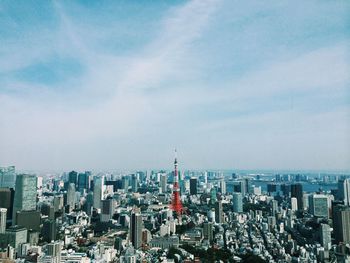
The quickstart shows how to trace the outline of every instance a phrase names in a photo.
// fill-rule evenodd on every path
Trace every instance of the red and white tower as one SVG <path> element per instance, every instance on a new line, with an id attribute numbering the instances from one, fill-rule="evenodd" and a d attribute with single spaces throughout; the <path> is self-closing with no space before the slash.
<path id="1" fill-rule="evenodd" d="M 175 149 L 174 173 L 174 178 L 173 189 L 172 198 L 171 209 L 175 212 L 177 213 L 178 217 L 183 213 L 183 208 L 180 196 L 179 177 L 178 173 L 178 169 L 177 156 L 176 157 L 177 153 Z"/>

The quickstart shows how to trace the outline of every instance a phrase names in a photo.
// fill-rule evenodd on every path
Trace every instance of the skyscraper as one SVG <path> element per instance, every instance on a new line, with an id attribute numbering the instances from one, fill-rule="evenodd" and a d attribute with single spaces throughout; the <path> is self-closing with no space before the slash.
<path id="1" fill-rule="evenodd" d="M 17 211 L 27 211 L 36 210 L 36 198 L 37 194 L 36 190 L 37 184 L 37 179 L 35 175 L 19 174 L 21 175 L 17 175 L 16 182 L 14 201 L 13 214 L 13 225 L 17 224 L 16 223 L 16 215 Z"/>
<path id="2" fill-rule="evenodd" d="M 3 233 L 5 233 L 6 228 L 7 210 L 6 208 L 0 208 L 0 234 Z"/>
<path id="3" fill-rule="evenodd" d="M 137 249 L 141 247 L 142 243 L 142 215 L 136 212 L 132 212 L 131 216 L 130 225 L 130 238 L 131 242 L 135 249 Z"/>
<path id="4" fill-rule="evenodd" d="M 101 203 L 101 221 L 104 222 L 108 222 L 111 218 L 112 220 L 113 215 L 115 211 L 115 203 L 113 199 L 109 198 L 110 199 L 102 200 Z"/>
<path id="5" fill-rule="evenodd" d="M 291 187 L 291 197 L 293 197 L 297 198 L 298 210 L 302 211 L 304 209 L 303 202 L 303 189 L 302 184 L 292 184 Z"/>
<path id="6" fill-rule="evenodd" d="M 193 177 L 191 178 L 190 179 L 190 194 L 192 195 L 196 195 L 197 193 L 197 178 Z"/>
<path id="7" fill-rule="evenodd" d="M 7 210 L 7 219 L 12 219 L 13 208 L 14 196 L 14 190 L 11 188 L 0 188 L 0 207 L 8 209 Z"/>
<path id="8" fill-rule="evenodd" d="M 326 195 L 316 194 L 312 194 L 314 195 L 309 195 L 309 212 L 313 215 L 317 217 L 324 217 L 328 218 L 329 216 L 328 198 Z"/>
<path id="9" fill-rule="evenodd" d="M 322 246 L 327 250 L 329 250 L 331 247 L 331 233 L 330 226 L 327 224 L 321 224 L 320 231 L 320 241 Z"/>
<path id="10" fill-rule="evenodd" d="M 83 193 L 84 189 L 87 190 L 89 189 L 90 176 L 90 172 L 86 172 L 84 173 L 79 173 L 78 176 L 78 191 L 82 193 Z"/>
<path id="11" fill-rule="evenodd" d="M 55 241 L 57 242 L 52 241 L 51 243 L 47 244 L 46 248 L 47 250 L 47 255 L 51 257 L 50 263 L 60 263 L 61 261 L 61 241 Z"/>
<path id="12" fill-rule="evenodd" d="M 68 178 L 68 183 L 73 183 L 75 185 L 77 184 L 78 174 L 76 171 L 71 171 L 70 173 L 69 171 Z"/>
<path id="13" fill-rule="evenodd" d="M 244 212 L 243 211 L 243 201 L 242 194 L 240 193 L 233 193 L 233 212 L 240 213 Z"/>
<path id="14" fill-rule="evenodd" d="M 103 197 L 104 185 L 104 176 L 99 176 L 101 177 L 94 177 L 94 184 L 93 199 L 94 197 L 93 207 L 98 209 L 101 208 L 101 201 Z"/>
<path id="15" fill-rule="evenodd" d="M 75 207 L 75 201 L 76 197 L 75 184 L 73 183 L 69 183 L 67 193 L 67 205 L 68 205 L 70 210 L 73 210 Z"/>
<path id="16" fill-rule="evenodd" d="M 223 201 L 219 200 L 215 203 L 215 219 L 216 223 L 223 223 L 223 211 L 222 202 Z"/>
<path id="17" fill-rule="evenodd" d="M 344 180 L 339 180 L 338 185 L 338 199 L 344 202 L 344 206 L 345 205 L 349 206 L 350 204 L 350 179 L 342 179 Z"/>
<path id="18" fill-rule="evenodd" d="M 15 166 L 11 166 L 7 167 L 0 167 L 0 187 L 3 187 L 14 188 L 15 186 L 16 179 Z"/>
<path id="19" fill-rule="evenodd" d="M 334 212 L 335 218 L 333 219 L 334 223 L 333 222 L 334 227 L 334 231 L 336 244 L 338 244 L 341 242 L 345 244 L 350 244 L 350 207 L 348 206 L 338 205 L 334 207 Z"/>
<path id="20" fill-rule="evenodd" d="M 166 174 L 162 174 L 160 178 L 160 185 L 161 191 L 162 193 L 166 193 L 167 191 L 167 176 Z"/>

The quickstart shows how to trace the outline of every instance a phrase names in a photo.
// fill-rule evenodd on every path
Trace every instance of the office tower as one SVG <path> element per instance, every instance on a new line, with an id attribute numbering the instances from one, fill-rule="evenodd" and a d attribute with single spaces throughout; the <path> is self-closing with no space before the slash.
<path id="1" fill-rule="evenodd" d="M 11 166 L 7 167 L 0 167 L 0 187 L 3 187 L 14 188 L 15 186 L 16 179 L 15 166 Z"/>
<path id="2" fill-rule="evenodd" d="M 134 212 L 133 211 L 131 215 L 130 226 L 130 238 L 131 242 L 135 249 L 139 249 L 141 247 L 142 243 L 142 227 L 143 229 L 142 222 L 142 218 L 141 214 Z"/>
<path id="3" fill-rule="evenodd" d="M 276 200 L 271 200 L 271 211 L 273 216 L 275 216 L 278 211 L 278 201 Z"/>
<path id="4" fill-rule="evenodd" d="M 69 206 L 69 210 L 72 211 L 75 207 L 75 201 L 76 197 L 75 184 L 73 183 L 69 183 L 67 193 L 67 205 Z"/>
<path id="5" fill-rule="evenodd" d="M 233 193 L 233 212 L 240 213 L 244 212 L 243 211 L 243 198 L 241 193 Z"/>
<path id="6" fill-rule="evenodd" d="M 21 243 L 22 244 L 23 244 L 27 242 L 27 234 L 28 232 L 26 228 L 18 226 L 13 226 L 6 230 L 7 242 L 10 245 L 18 251 L 19 251 Z"/>
<path id="7" fill-rule="evenodd" d="M 127 176 L 123 176 L 122 179 L 122 188 L 127 192 L 129 188 L 129 177 Z"/>
<path id="8" fill-rule="evenodd" d="M 251 180 L 249 178 L 245 178 L 243 179 L 244 185 L 244 192 L 246 193 L 250 193 L 251 185 Z"/>
<path id="9" fill-rule="evenodd" d="M 280 189 L 283 195 L 284 196 L 288 197 L 290 193 L 291 189 L 291 186 L 287 184 L 281 184 Z"/>
<path id="10" fill-rule="evenodd" d="M 131 186 L 132 192 L 137 192 L 138 190 L 138 180 L 136 174 L 132 174 L 131 177 Z"/>
<path id="11" fill-rule="evenodd" d="M 62 195 L 55 195 L 53 200 L 53 204 L 55 212 L 62 210 L 64 205 L 64 199 Z"/>
<path id="12" fill-rule="evenodd" d="M 309 213 L 317 217 L 324 217 L 328 218 L 329 216 L 328 198 L 326 195 L 316 194 L 312 194 L 314 195 L 309 195 Z"/>
<path id="13" fill-rule="evenodd" d="M 46 248 L 47 250 L 47 255 L 50 256 L 51 260 L 49 261 L 52 263 L 60 263 L 61 261 L 61 241 L 55 241 L 57 242 L 52 241 L 51 243 L 47 244 Z"/>
<path id="14" fill-rule="evenodd" d="M 221 194 L 225 195 L 226 193 L 226 183 L 223 178 L 222 180 L 221 178 L 220 183 L 220 190 Z"/>
<path id="15" fill-rule="evenodd" d="M 267 184 L 267 192 L 269 193 L 273 193 L 277 191 L 277 185 L 274 183 L 271 183 Z"/>
<path id="16" fill-rule="evenodd" d="M 40 231 L 40 224 L 41 216 L 39 211 L 31 210 L 33 211 L 25 211 L 21 210 L 23 211 L 18 211 L 16 214 L 16 224 L 20 226 L 24 227 L 28 230 Z"/>
<path id="17" fill-rule="evenodd" d="M 35 175 L 31 175 L 22 174 L 18 175 L 17 174 L 14 199 L 13 214 L 13 225 L 16 225 L 16 215 L 17 211 L 29 211 L 36 210 L 36 200 L 37 192 L 36 194 L 37 179 Z"/>
<path id="18" fill-rule="evenodd" d="M 298 208 L 299 211 L 303 211 L 304 207 L 303 204 L 303 188 L 301 184 L 292 184 L 291 187 L 291 197 L 293 197 L 297 198 Z"/>
<path id="19" fill-rule="evenodd" d="M 320 231 L 320 241 L 321 245 L 326 249 L 324 250 L 329 250 L 331 247 L 331 233 L 330 226 L 327 224 L 321 224 Z"/>
<path id="20" fill-rule="evenodd" d="M 53 206 L 48 204 L 44 204 L 46 203 L 42 204 L 41 209 L 41 213 L 44 215 L 48 216 L 49 219 L 54 219 L 55 217 L 55 210 Z"/>
<path id="21" fill-rule="evenodd" d="M 223 223 L 223 211 L 222 202 L 223 201 L 219 200 L 215 203 L 215 219 L 216 223 Z"/>
<path id="22" fill-rule="evenodd" d="M 191 178 L 190 179 L 190 195 L 196 195 L 197 193 L 197 178 L 193 177 Z"/>
<path id="23" fill-rule="evenodd" d="M 83 173 L 79 173 L 78 176 L 78 190 L 81 194 L 82 192 L 83 194 L 84 190 L 88 190 L 89 188 L 90 176 L 90 172 L 87 172 Z"/>
<path id="24" fill-rule="evenodd" d="M 5 233 L 6 227 L 7 211 L 7 209 L 5 208 L 0 208 L 0 234 L 3 233 Z"/>
<path id="25" fill-rule="evenodd" d="M 2 208 L 6 208 L 7 210 L 7 219 L 10 220 L 12 219 L 13 208 L 14 196 L 14 189 L 12 188 L 0 188 L 0 207 Z"/>
<path id="26" fill-rule="evenodd" d="M 51 242 L 52 240 L 56 240 L 56 224 L 54 220 L 48 220 L 48 219 L 43 222 L 42 234 L 43 240 L 47 242 Z"/>
<path id="27" fill-rule="evenodd" d="M 349 206 L 350 204 L 350 178 L 346 179 L 339 180 L 338 185 L 338 199 L 344 202 L 344 206 L 345 205 Z"/>
<path id="28" fill-rule="evenodd" d="M 102 208 L 101 211 L 101 221 L 104 222 L 108 222 L 111 218 L 112 220 L 113 215 L 115 211 L 115 203 L 113 199 L 109 198 L 110 199 L 102 200 L 101 203 Z"/>
<path id="29" fill-rule="evenodd" d="M 342 243 L 346 244 L 350 244 L 350 207 L 348 206 L 339 205 L 334 207 L 334 214 L 333 223 L 335 238 L 336 244 Z"/>
<path id="30" fill-rule="evenodd" d="M 94 198 L 93 207 L 97 209 L 101 208 L 101 200 L 103 199 L 104 185 L 104 176 L 100 176 L 102 177 L 94 177 L 94 187 L 93 196 Z"/>
<path id="31" fill-rule="evenodd" d="M 211 243 L 213 240 L 213 223 L 209 222 L 204 222 L 203 225 L 203 233 L 204 239 L 206 239 Z"/>
<path id="32" fill-rule="evenodd" d="M 297 198 L 293 197 L 291 199 L 291 210 L 293 211 L 297 211 L 298 209 L 298 207 Z"/>
<path id="33" fill-rule="evenodd" d="M 71 171 L 70 173 L 69 171 L 68 178 L 68 182 L 69 184 L 72 183 L 76 186 L 77 185 L 78 173 L 75 171 Z"/>
<path id="34" fill-rule="evenodd" d="M 167 176 L 166 174 L 162 174 L 160 178 L 160 188 L 162 193 L 166 193 L 167 191 Z"/>

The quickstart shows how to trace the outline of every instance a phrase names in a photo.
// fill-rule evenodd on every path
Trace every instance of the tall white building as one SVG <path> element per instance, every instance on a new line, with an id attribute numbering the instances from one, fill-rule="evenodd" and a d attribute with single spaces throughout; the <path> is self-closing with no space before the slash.
<path id="1" fill-rule="evenodd" d="M 297 211 L 298 209 L 298 205 L 297 198 L 293 197 L 291 199 L 291 210 L 293 211 Z"/>
<path id="2" fill-rule="evenodd" d="M 0 233 L 5 233 L 6 227 L 6 223 L 7 209 L 5 208 L 0 208 Z"/>
<path id="3" fill-rule="evenodd" d="M 94 182 L 93 199 L 93 207 L 97 209 L 100 209 L 101 207 L 101 200 L 103 199 L 104 185 L 104 176 L 99 176 L 101 177 L 94 177 Z"/>

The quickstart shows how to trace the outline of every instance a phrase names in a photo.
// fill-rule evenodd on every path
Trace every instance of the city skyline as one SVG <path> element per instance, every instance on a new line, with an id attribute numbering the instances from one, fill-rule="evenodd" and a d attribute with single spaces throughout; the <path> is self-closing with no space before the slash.
<path id="1" fill-rule="evenodd" d="M 233 1 L 185 1 L 141 3 L 127 2 L 40 2 L 28 1 L 24 2 L 2 1 L 0 5 L 0 58 L 0 121 L 2 125 L 0 135 L 0 166 L 14 165 L 19 170 L 92 170 L 172 168 L 173 150 L 176 146 L 179 151 L 179 169 L 265 169 L 288 170 L 350 170 L 350 133 L 349 50 L 346 44 L 350 41 L 349 13 L 350 3 L 345 1 L 331 2 L 312 1 L 300 4 L 294 2 L 244 3 Z"/>

